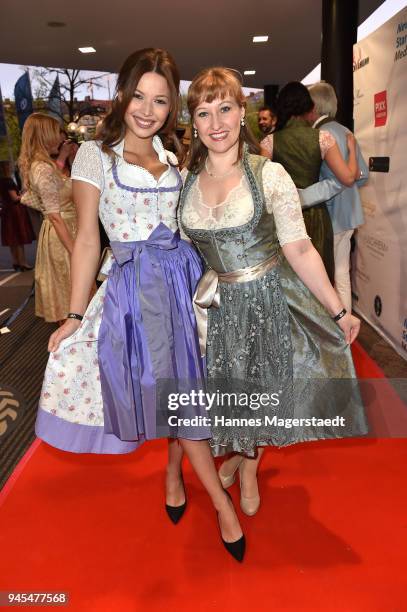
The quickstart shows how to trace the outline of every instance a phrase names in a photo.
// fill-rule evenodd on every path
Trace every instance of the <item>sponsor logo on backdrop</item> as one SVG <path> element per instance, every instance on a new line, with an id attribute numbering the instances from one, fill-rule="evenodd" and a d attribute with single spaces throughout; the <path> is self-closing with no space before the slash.
<path id="1" fill-rule="evenodd" d="M 362 199 L 362 201 L 361 201 L 364 214 L 369 217 L 374 217 L 376 213 L 376 204 L 373 202 Z"/>
<path id="2" fill-rule="evenodd" d="M 402 336 L 401 345 L 403 349 L 407 352 L 407 318 L 405 318 L 404 321 L 404 323 L 402 331 Z"/>
<path id="3" fill-rule="evenodd" d="M 382 259 L 388 251 L 388 245 L 383 241 L 371 235 L 362 235 L 361 238 L 366 245 L 369 250 L 374 256 L 378 256 Z"/>
<path id="4" fill-rule="evenodd" d="M 378 295 L 376 295 L 374 299 L 374 308 L 376 316 L 380 317 L 382 310 L 382 301 L 380 296 Z"/>
<path id="5" fill-rule="evenodd" d="M 360 47 L 356 47 L 358 48 L 354 49 L 353 56 L 353 70 L 354 72 L 362 68 L 369 63 L 369 57 L 366 57 L 362 58 L 362 51 Z"/>
<path id="6" fill-rule="evenodd" d="M 370 283 L 370 276 L 364 272 L 364 271 L 359 268 L 357 268 L 356 272 L 356 276 L 361 280 L 366 283 Z"/>
<path id="7" fill-rule="evenodd" d="M 395 62 L 407 56 L 407 20 L 398 24 L 396 32 L 396 40 L 395 45 L 396 51 L 394 59 Z"/>
<path id="8" fill-rule="evenodd" d="M 386 156 L 379 156 L 381 157 L 375 156 L 377 157 L 369 157 L 369 172 L 383 172 L 388 173 L 390 169 L 390 157 Z"/>
<path id="9" fill-rule="evenodd" d="M 387 117 L 387 90 L 379 92 L 374 95 L 374 101 L 375 123 L 375 127 L 378 127 L 386 125 Z"/>
<path id="10" fill-rule="evenodd" d="M 359 87 L 358 89 L 354 90 L 354 106 L 359 105 L 360 103 L 360 99 L 364 97 L 364 95 Z"/>

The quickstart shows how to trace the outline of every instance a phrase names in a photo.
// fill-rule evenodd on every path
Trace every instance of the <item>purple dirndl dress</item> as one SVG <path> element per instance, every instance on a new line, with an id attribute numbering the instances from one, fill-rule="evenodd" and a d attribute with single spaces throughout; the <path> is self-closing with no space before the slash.
<path id="1" fill-rule="evenodd" d="M 200 353 L 192 299 L 197 284 L 202 274 L 201 260 L 192 246 L 180 238 L 176 212 L 181 181 L 178 170 L 167 161 L 176 161 L 163 147 L 159 138 L 154 136 L 153 144 L 160 160 L 169 167 L 157 181 L 145 169 L 126 163 L 123 158 L 123 142 L 116 146 L 117 160 L 114 164 L 95 141 L 84 143 L 79 150 L 72 171 L 72 179 L 91 183 L 100 190 L 99 215 L 111 242 L 112 256 L 105 272 L 109 275 L 91 301 L 79 329 L 60 344 L 59 349 L 50 355 L 44 379 L 36 425 L 37 436 L 57 448 L 73 452 L 122 453 L 133 451 L 145 440 L 168 436 L 197 440 L 210 438 L 210 428 L 205 425 L 205 407 L 194 403 L 177 413 L 176 425 L 168 425 L 168 392 L 186 392 L 202 388 L 204 377 L 204 363 Z M 197 426 L 183 425 L 182 418 L 192 418 Z"/>

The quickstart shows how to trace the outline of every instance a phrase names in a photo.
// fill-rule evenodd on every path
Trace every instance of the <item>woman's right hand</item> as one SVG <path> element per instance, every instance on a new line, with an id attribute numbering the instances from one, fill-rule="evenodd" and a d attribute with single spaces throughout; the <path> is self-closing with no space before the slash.
<path id="1" fill-rule="evenodd" d="M 76 319 L 67 319 L 62 326 L 51 335 L 49 340 L 48 347 L 48 352 L 53 352 L 57 350 L 62 340 L 66 339 L 75 333 L 82 323 Z"/>
<path id="2" fill-rule="evenodd" d="M 348 313 L 338 321 L 337 320 L 337 324 L 341 329 L 345 337 L 345 342 L 349 345 L 355 340 L 359 333 L 361 324 L 360 319 L 356 317 L 349 313 Z"/>

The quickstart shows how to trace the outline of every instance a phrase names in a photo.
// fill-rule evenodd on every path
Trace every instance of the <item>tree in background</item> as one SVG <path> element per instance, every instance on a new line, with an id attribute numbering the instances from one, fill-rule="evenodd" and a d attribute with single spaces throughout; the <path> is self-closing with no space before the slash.
<path id="1" fill-rule="evenodd" d="M 83 77 L 83 71 L 71 69 L 58 69 L 42 67 L 38 68 L 30 68 L 30 73 L 34 111 L 49 112 L 49 96 L 55 82 L 56 75 L 58 76 L 61 101 L 61 111 L 60 118 L 66 123 L 73 121 L 78 108 L 77 96 L 81 87 L 86 86 L 90 89 L 91 97 L 93 97 L 93 88 L 103 87 L 98 81 L 106 74 L 87 77 Z M 8 138 L 0 138 L 0 160 L 10 159 L 10 152 L 15 162 L 18 157 L 21 145 L 21 136 L 14 100 L 4 99 L 4 111 L 8 134 Z M 20 66 L 24 71 L 28 70 L 28 66 Z M 54 109 L 53 114 L 57 114 Z"/>
<path id="2" fill-rule="evenodd" d="M 190 121 L 190 117 L 187 105 L 187 93 L 184 93 L 180 95 L 180 107 L 178 117 L 178 121 L 179 125 L 184 126 L 189 125 Z"/>
<path id="3" fill-rule="evenodd" d="M 12 158 L 15 163 L 18 157 L 21 145 L 21 134 L 14 101 L 6 98 L 3 102 L 4 111 L 8 135 L 8 137 L 0 138 L 0 160 L 10 159 L 10 153 L 9 146 L 11 149 Z M 34 112 L 46 112 L 47 108 L 46 100 L 41 99 L 35 99 L 33 102 Z"/>
<path id="4" fill-rule="evenodd" d="M 246 114 L 246 119 L 249 126 L 253 134 L 258 141 L 263 137 L 258 127 L 258 112 L 260 108 L 264 105 L 264 95 L 262 91 L 257 93 L 253 93 L 246 98 L 247 103 Z"/>
<path id="5" fill-rule="evenodd" d="M 7 99 L 5 99 L 3 104 L 5 119 L 8 135 L 8 137 L 0 138 L 0 160 L 10 160 L 10 154 L 9 145 L 10 147 L 14 162 L 18 157 L 21 144 L 21 135 L 17 115 L 15 111 L 15 103 Z"/>
<path id="6" fill-rule="evenodd" d="M 59 88 L 63 111 L 61 119 L 68 123 L 74 120 L 77 109 L 77 98 L 78 90 L 86 85 L 90 90 L 93 99 L 93 87 L 99 88 L 103 86 L 97 81 L 106 76 L 105 74 L 89 77 L 83 77 L 83 71 L 75 69 L 70 69 L 48 68 L 42 67 L 36 68 L 32 71 L 32 86 L 34 99 L 45 99 L 49 96 L 57 76 L 59 77 Z"/>

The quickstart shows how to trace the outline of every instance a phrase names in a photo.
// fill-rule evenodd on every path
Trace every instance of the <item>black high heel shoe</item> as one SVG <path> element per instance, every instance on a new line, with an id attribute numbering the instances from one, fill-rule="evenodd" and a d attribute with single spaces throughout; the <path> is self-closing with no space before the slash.
<path id="1" fill-rule="evenodd" d="M 165 505 L 166 512 L 173 524 L 177 524 L 182 517 L 186 509 L 187 504 L 184 481 L 182 476 L 182 482 L 184 490 L 185 496 L 185 501 L 182 505 L 178 506 L 173 506 L 166 504 Z"/>
<path id="2" fill-rule="evenodd" d="M 238 540 L 231 542 L 226 542 L 223 538 L 221 534 L 221 538 L 225 548 L 233 558 L 239 562 L 242 562 L 244 558 L 246 546 L 246 541 L 244 533 Z M 231 501 L 231 497 L 228 491 L 225 491 L 225 493 Z M 217 511 L 218 523 L 219 524 L 219 514 Z M 219 525 L 219 530 L 221 531 Z"/>

